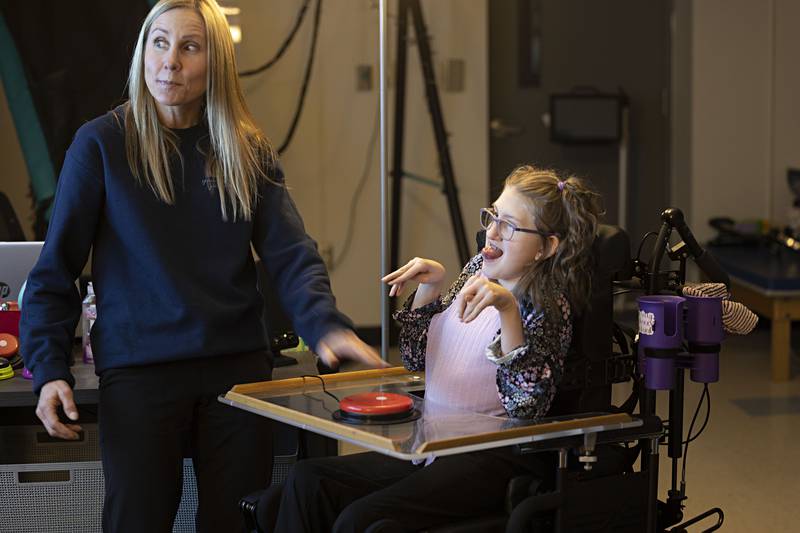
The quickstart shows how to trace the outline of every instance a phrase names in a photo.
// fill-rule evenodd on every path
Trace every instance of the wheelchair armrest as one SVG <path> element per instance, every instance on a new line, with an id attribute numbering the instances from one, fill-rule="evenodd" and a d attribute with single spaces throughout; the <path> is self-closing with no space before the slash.
<path id="1" fill-rule="evenodd" d="M 658 416 L 652 415 L 645 416 L 635 415 L 634 417 L 643 421 L 643 425 L 631 428 L 597 432 L 596 437 L 596 444 L 612 444 L 636 441 L 642 439 L 656 438 L 663 434 L 663 425 L 661 420 Z M 556 451 L 560 449 L 566 449 L 577 448 L 583 445 L 584 435 L 580 434 L 571 436 L 530 443 L 520 444 L 515 447 L 515 452 L 520 454 L 535 453 L 546 451 Z"/>
<path id="2" fill-rule="evenodd" d="M 597 443 L 600 444 L 631 442 L 637 440 L 660 437 L 663 433 L 663 424 L 661 419 L 655 415 L 634 415 L 634 417 L 643 421 L 643 425 L 638 427 L 625 429 L 602 432 L 597 434 Z"/>

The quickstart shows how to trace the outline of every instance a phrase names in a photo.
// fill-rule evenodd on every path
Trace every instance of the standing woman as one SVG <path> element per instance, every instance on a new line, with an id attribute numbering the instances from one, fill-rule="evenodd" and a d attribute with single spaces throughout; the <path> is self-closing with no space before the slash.
<path id="1" fill-rule="evenodd" d="M 272 464 L 271 433 L 266 419 L 220 404 L 216 397 L 237 383 L 270 379 L 271 369 L 251 246 L 262 259 L 297 330 L 330 366 L 343 357 L 376 366 L 383 364 L 376 353 L 356 338 L 349 320 L 336 310 L 326 269 L 287 191 L 275 154 L 247 110 L 238 79 L 233 46 L 226 20 L 214 0 L 161 0 L 148 14 L 137 41 L 129 76 L 129 102 L 80 127 L 64 161 L 46 242 L 25 291 L 21 329 L 26 365 L 34 374 L 34 391 L 40 396 L 36 413 L 52 436 L 75 440 L 80 429 L 68 361 L 81 302 L 74 283 L 92 250 L 92 272 L 99 314 L 91 336 L 100 383 L 99 424 L 106 493 L 103 519 L 104 531 L 170 532 L 179 503 L 183 453 L 190 450 L 198 483 L 197 531 L 234 531 L 239 523 L 237 499 L 269 482 Z M 69 420 L 58 420 L 59 406 Z"/>

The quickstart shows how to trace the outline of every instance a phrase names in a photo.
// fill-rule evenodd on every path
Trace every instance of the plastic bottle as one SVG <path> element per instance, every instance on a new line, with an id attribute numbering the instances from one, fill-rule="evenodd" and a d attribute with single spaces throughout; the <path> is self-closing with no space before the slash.
<path id="1" fill-rule="evenodd" d="M 92 281 L 87 284 L 87 294 L 82 303 L 82 350 L 84 363 L 94 364 L 94 361 L 90 338 L 90 331 L 97 317 L 96 304 L 96 299 L 93 288 Z"/>

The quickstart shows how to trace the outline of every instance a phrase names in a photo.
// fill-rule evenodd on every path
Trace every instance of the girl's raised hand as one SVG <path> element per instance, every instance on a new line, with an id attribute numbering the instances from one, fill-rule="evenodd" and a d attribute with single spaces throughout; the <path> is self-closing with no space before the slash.
<path id="1" fill-rule="evenodd" d="M 462 321 L 466 323 L 475 319 L 486 307 L 493 306 L 501 313 L 510 309 L 516 309 L 516 299 L 510 291 L 500 285 L 478 274 L 474 275 L 466 282 L 458 296 L 455 303 L 458 314 Z"/>
<path id="2" fill-rule="evenodd" d="M 433 260 L 416 257 L 395 271 L 382 278 L 382 281 L 391 286 L 389 296 L 394 296 L 400 293 L 407 282 L 411 281 L 432 286 L 439 289 L 444 280 L 446 273 L 444 266 Z"/>

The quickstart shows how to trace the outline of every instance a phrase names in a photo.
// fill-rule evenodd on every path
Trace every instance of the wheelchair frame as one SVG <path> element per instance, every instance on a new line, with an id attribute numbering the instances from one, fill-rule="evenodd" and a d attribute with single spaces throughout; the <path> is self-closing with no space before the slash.
<path id="1" fill-rule="evenodd" d="M 634 379 L 634 391 L 621 410 L 632 412 L 639 402 L 643 427 L 570 437 L 516 446 L 519 453 L 558 452 L 558 463 L 553 490 L 539 493 L 539 482 L 522 475 L 509 482 L 505 513 L 432 529 L 429 533 L 456 533 L 503 531 L 511 532 L 538 531 L 530 525 L 536 516 L 552 510 L 553 532 L 606 531 L 640 533 L 644 530 L 648 533 L 684 533 L 687 527 L 716 514 L 718 521 L 705 532 L 715 531 L 722 526 L 724 515 L 720 508 L 712 508 L 682 523 L 685 487 L 677 485 L 677 462 L 682 456 L 684 369 L 676 368 L 676 387 L 670 391 L 670 415 L 665 425 L 655 414 L 656 400 L 655 392 L 646 389 L 637 364 L 637 347 L 632 335 L 613 322 L 613 336 L 621 352 L 605 349 L 604 341 L 593 347 L 595 359 L 586 356 L 567 363 L 564 382 L 559 388 L 559 392 L 577 391 L 580 395 L 588 390 L 601 391 L 590 400 L 603 402 L 606 387 L 610 406 L 610 385 Z M 666 291 L 679 294 L 685 281 L 686 261 L 691 255 L 712 280 L 729 284 L 727 276 L 699 246 L 686 225 L 679 209 L 666 209 L 662 215 L 662 222 L 649 263 L 642 262 L 638 257 L 630 261 L 630 239 L 621 231 L 629 260 L 611 271 L 601 273 L 609 284 L 650 294 Z M 598 445 L 634 443 L 628 465 L 620 472 L 603 476 L 593 475 Z M 665 502 L 658 501 L 659 445 L 665 441 L 672 464 L 672 485 Z M 248 528 L 261 532 L 255 519 L 260 491 L 242 498 L 240 503 Z M 680 262 L 677 270 L 660 270 L 665 252 L 670 260 Z M 683 240 L 674 246 L 669 246 L 669 237 L 675 228 Z M 577 461 L 583 468 L 570 468 L 570 453 L 577 454 Z M 641 469 L 633 471 L 632 464 L 641 454 Z M 572 412 L 597 411 L 591 408 Z"/>

